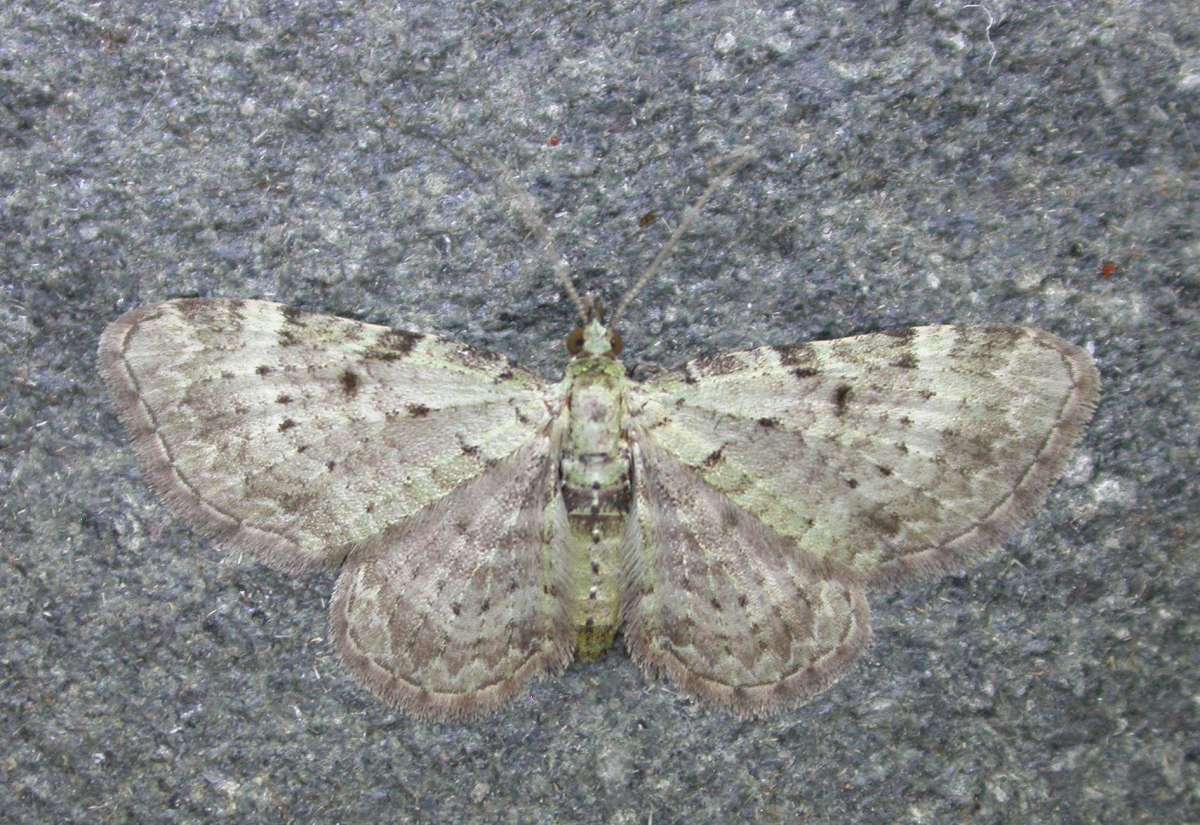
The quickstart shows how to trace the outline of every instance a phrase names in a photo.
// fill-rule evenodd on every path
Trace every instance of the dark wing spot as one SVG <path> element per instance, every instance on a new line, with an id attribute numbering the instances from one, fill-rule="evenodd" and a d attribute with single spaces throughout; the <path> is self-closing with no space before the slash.
<path id="1" fill-rule="evenodd" d="M 744 369 L 745 365 L 736 357 L 730 354 L 722 354 L 693 362 L 702 376 L 718 376 L 733 373 Z"/>
<path id="2" fill-rule="evenodd" d="M 352 398 L 357 394 L 360 383 L 359 376 L 351 370 L 347 369 L 340 374 L 339 379 L 343 394 L 348 398 Z"/>
<path id="3" fill-rule="evenodd" d="M 672 424 L 672 419 L 669 417 L 664 417 L 650 424 L 649 430 L 653 430 L 658 429 Z"/>
<path id="4" fill-rule="evenodd" d="M 314 496 L 301 493 L 289 493 L 276 494 L 275 499 L 282 510 L 289 513 L 299 513 L 309 508 Z"/>
<path id="5" fill-rule="evenodd" d="M 505 357 L 495 352 L 464 346 L 460 346 L 451 356 L 461 364 L 471 368 L 490 370 L 498 366 L 504 368 L 507 363 Z"/>
<path id="6" fill-rule="evenodd" d="M 798 367 L 809 367 L 816 357 L 812 347 L 806 344 L 801 345 L 781 346 L 771 347 L 777 354 L 783 366 Z"/>
<path id="7" fill-rule="evenodd" d="M 987 325 L 980 328 L 987 337 L 996 339 L 993 345 L 998 345 L 1005 348 L 1009 348 L 1024 337 L 1025 332 L 1022 328 L 1004 325 Z"/>
<path id="8" fill-rule="evenodd" d="M 833 402 L 835 406 L 835 415 L 840 417 L 845 414 L 852 392 L 852 386 L 845 384 L 841 384 L 835 390 L 833 396 Z"/>
<path id="9" fill-rule="evenodd" d="M 416 345 L 423 338 L 421 334 L 397 330 L 389 330 L 378 337 L 374 345 L 365 350 L 363 354 L 365 358 L 386 361 L 392 361 L 404 358 Z"/>
<path id="10" fill-rule="evenodd" d="M 409 414 L 409 415 L 415 418 L 425 417 L 431 412 L 431 408 L 421 403 L 411 403 L 405 406 Z"/>
<path id="11" fill-rule="evenodd" d="M 997 462 L 994 453 L 994 447 L 992 439 L 986 433 L 973 433 L 965 436 L 957 435 L 952 441 L 951 446 L 955 453 L 969 457 L 972 462 L 980 466 L 992 466 Z"/>
<path id="12" fill-rule="evenodd" d="M 869 524 L 879 532 L 888 536 L 894 536 L 900 532 L 901 528 L 901 523 L 899 518 L 894 514 L 881 510 L 867 514 L 866 518 Z"/>
<path id="13" fill-rule="evenodd" d="M 283 433 L 298 426 L 294 420 L 286 417 L 280 424 L 278 428 L 279 432 Z"/>
<path id="14" fill-rule="evenodd" d="M 196 298 L 174 300 L 173 305 L 181 317 L 189 318 L 202 318 L 205 312 L 211 309 L 211 303 L 209 300 Z"/>

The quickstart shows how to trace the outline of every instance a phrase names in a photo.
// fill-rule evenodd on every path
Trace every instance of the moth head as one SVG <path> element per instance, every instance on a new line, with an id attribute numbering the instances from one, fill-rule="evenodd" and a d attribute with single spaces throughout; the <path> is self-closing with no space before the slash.
<path id="1" fill-rule="evenodd" d="M 602 304 L 599 299 L 589 295 L 584 298 L 585 313 L 587 318 L 586 322 L 572 331 L 566 341 L 567 350 L 572 357 L 604 357 L 615 358 L 623 351 L 623 342 L 620 334 L 606 326 Z"/>

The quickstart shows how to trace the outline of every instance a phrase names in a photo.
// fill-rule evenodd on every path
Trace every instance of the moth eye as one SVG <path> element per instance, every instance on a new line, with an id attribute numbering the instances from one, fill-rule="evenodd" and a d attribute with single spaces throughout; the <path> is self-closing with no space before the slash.
<path id="1" fill-rule="evenodd" d="M 566 341 L 566 347 L 570 355 L 577 355 L 583 350 L 584 334 L 582 328 L 575 328 L 569 335 Z"/>
<path id="2" fill-rule="evenodd" d="M 609 341 L 613 355 L 620 355 L 623 350 L 623 340 L 619 332 L 614 330 L 609 332 Z"/>

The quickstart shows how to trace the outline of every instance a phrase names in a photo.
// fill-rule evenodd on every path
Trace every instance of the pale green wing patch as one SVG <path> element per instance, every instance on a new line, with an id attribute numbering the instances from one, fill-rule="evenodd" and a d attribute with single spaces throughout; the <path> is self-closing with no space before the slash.
<path id="1" fill-rule="evenodd" d="M 820 569 L 795 552 L 788 541 L 701 480 L 698 474 L 647 439 L 634 447 L 634 506 L 625 546 L 628 557 L 624 613 L 626 642 L 634 659 L 647 671 L 662 671 L 685 693 L 726 706 L 745 717 L 769 713 L 822 691 L 843 674 L 869 642 L 869 610 L 864 594 L 856 585 L 824 576 Z"/>
<path id="2" fill-rule="evenodd" d="M 409 520 L 361 547 L 349 558 L 337 582 L 330 609 L 334 640 L 342 659 L 355 678 L 382 699 L 424 717 L 443 719 L 471 717 L 497 708 L 537 675 L 565 667 L 572 657 L 575 632 L 568 613 L 572 595 L 565 542 L 568 529 L 550 437 L 545 434 Z"/>
<path id="3" fill-rule="evenodd" d="M 245 551 L 275 567 L 291 571 L 339 564 L 349 547 L 374 536 L 473 479 L 526 444 L 551 420 L 547 391 L 538 378 L 497 356 L 433 337 L 298 310 L 259 300 L 177 300 L 128 312 L 107 327 L 99 344 L 99 365 L 147 478 L 181 518 L 235 550 Z"/>
<path id="4" fill-rule="evenodd" d="M 781 537 L 812 566 L 848 581 L 881 584 L 916 574 L 941 572 L 1000 544 L 1021 521 L 1033 513 L 1064 466 L 1097 402 L 1100 379 L 1091 358 L 1082 350 L 1046 332 L 1020 327 L 933 326 L 785 347 L 768 347 L 695 361 L 631 392 L 632 427 Z"/>

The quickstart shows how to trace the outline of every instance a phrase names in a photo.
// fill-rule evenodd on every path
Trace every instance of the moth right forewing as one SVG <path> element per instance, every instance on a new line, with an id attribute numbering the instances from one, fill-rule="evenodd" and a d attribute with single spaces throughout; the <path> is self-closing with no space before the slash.
<path id="1" fill-rule="evenodd" d="M 726 354 L 694 362 L 636 392 L 630 415 L 667 452 L 779 534 L 793 541 L 799 553 L 849 581 L 884 583 L 908 576 L 941 572 L 997 545 L 1032 511 L 1061 472 L 1097 401 L 1098 375 L 1087 353 L 1047 333 L 1026 328 L 941 326 Z"/>

